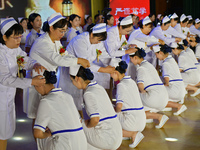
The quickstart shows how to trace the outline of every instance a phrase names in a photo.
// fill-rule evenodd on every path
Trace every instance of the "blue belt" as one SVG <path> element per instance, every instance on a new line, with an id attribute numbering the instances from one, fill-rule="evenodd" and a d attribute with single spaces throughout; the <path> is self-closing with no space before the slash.
<path id="1" fill-rule="evenodd" d="M 176 79 L 172 80 L 169 80 L 169 82 L 179 81 L 183 81 L 183 79 Z"/>
<path id="2" fill-rule="evenodd" d="M 110 119 L 116 118 L 117 117 L 117 113 L 116 115 L 108 117 L 103 118 L 99 120 L 99 122 L 104 121 Z"/>
<path id="3" fill-rule="evenodd" d="M 60 133 L 70 132 L 74 132 L 78 131 L 83 130 L 83 127 L 79 127 L 81 128 L 73 129 L 61 130 L 53 132 L 52 131 L 52 135 L 54 135 Z"/>
<path id="4" fill-rule="evenodd" d="M 165 85 L 162 83 L 158 83 L 154 84 L 151 84 L 145 87 L 144 90 L 145 90 L 150 87 L 152 86 L 159 85 Z"/>
<path id="5" fill-rule="evenodd" d="M 137 110 L 141 110 L 145 108 L 143 107 L 139 107 L 141 108 L 130 108 L 121 110 L 122 112 L 126 111 Z"/>

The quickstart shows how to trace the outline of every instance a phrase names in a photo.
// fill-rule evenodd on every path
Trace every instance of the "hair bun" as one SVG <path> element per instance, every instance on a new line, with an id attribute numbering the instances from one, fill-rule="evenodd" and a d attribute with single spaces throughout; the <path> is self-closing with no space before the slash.
<path id="1" fill-rule="evenodd" d="M 42 75 L 44 75 L 46 80 L 46 84 L 51 83 L 51 84 L 55 84 L 57 81 L 57 77 L 55 71 L 50 71 L 50 72 L 46 70 L 45 70 L 44 74 Z"/>
<path id="2" fill-rule="evenodd" d="M 146 54 L 143 48 L 139 48 L 138 51 L 139 55 L 144 58 L 146 55 Z"/>
<path id="3" fill-rule="evenodd" d="M 200 38 L 198 36 L 195 38 L 197 43 L 200 43 Z"/>
<path id="4" fill-rule="evenodd" d="M 119 67 L 120 67 L 124 70 L 126 70 L 128 66 L 126 62 L 125 61 L 121 61 L 120 63 L 119 61 Z"/>
<path id="5" fill-rule="evenodd" d="M 188 46 L 188 42 L 185 38 L 183 41 L 184 46 Z"/>
<path id="6" fill-rule="evenodd" d="M 93 80 L 94 76 L 90 69 L 86 68 L 88 69 L 85 69 L 85 74 L 88 80 Z"/>
<path id="7" fill-rule="evenodd" d="M 120 23 L 122 20 L 122 19 L 126 18 L 124 17 L 119 17 L 118 21 L 119 20 Z"/>
<path id="8" fill-rule="evenodd" d="M 164 47 L 165 51 L 169 53 L 172 52 L 171 46 L 170 48 L 169 46 L 165 44 Z"/>
<path id="9" fill-rule="evenodd" d="M 183 45 L 179 44 L 178 45 L 178 49 L 184 50 L 184 49 Z"/>

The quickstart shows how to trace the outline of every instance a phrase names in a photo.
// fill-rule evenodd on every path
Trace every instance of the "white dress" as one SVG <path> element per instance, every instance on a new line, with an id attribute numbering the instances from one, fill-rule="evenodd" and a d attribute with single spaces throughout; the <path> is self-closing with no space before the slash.
<path id="1" fill-rule="evenodd" d="M 123 129 L 129 131 L 137 131 L 141 132 L 144 130 L 146 123 L 146 117 L 144 109 L 136 83 L 129 77 L 131 76 L 125 76 L 120 82 L 117 86 L 117 90 L 116 97 L 117 100 L 116 103 L 122 103 L 123 105 L 121 110 L 122 111 L 117 114 L 121 124 L 122 128 Z"/>
<path id="2" fill-rule="evenodd" d="M 122 128 L 115 112 L 108 96 L 106 92 L 103 88 L 103 87 L 99 85 L 95 82 L 89 84 L 88 85 L 84 93 L 85 111 L 86 109 L 87 115 L 91 117 L 90 118 L 94 117 L 98 117 L 100 118 L 99 122 L 95 127 L 89 128 L 86 127 L 85 123 L 83 123 L 83 127 L 88 143 L 93 146 L 100 149 L 117 149 L 121 145 L 122 139 Z"/>
<path id="3" fill-rule="evenodd" d="M 45 33 L 37 39 L 36 40 L 31 49 L 30 53 L 30 57 L 36 60 L 49 71 L 56 71 L 57 67 L 59 66 L 63 66 L 68 67 L 73 65 L 77 65 L 77 58 L 75 58 L 72 56 L 68 55 L 67 51 L 66 51 L 64 56 L 61 56 L 59 53 L 60 47 L 62 47 L 60 41 L 55 41 L 55 43 L 53 43 L 48 33 Z M 27 116 L 30 118 L 35 118 L 36 116 L 37 110 L 39 103 L 40 99 L 39 95 L 32 85 L 32 87 L 28 89 L 24 93 L 24 101 L 26 109 Z M 59 77 L 58 80 L 59 82 Z"/>
<path id="4" fill-rule="evenodd" d="M 78 112 L 74 104 L 73 99 L 70 95 L 64 92 L 59 88 L 55 88 L 43 98 L 40 102 L 35 123 L 34 128 L 43 131 L 44 133 L 47 126 L 50 130 L 53 136 L 43 139 L 37 139 L 38 150 L 87 150 L 87 142 L 80 119 Z"/>
<path id="5" fill-rule="evenodd" d="M 190 59 L 190 56 L 183 50 L 180 54 L 178 58 L 178 62 L 179 68 L 183 70 L 183 72 L 181 72 L 181 75 L 183 79 L 183 81 L 185 85 L 186 88 L 188 84 L 193 85 L 197 85 L 195 84 L 199 83 L 200 79 L 199 74 L 197 68 L 194 63 L 192 59 Z"/>
<path id="6" fill-rule="evenodd" d="M 12 137 L 14 133 L 15 129 L 16 116 L 15 111 L 15 104 L 14 102 L 15 98 L 16 88 L 20 88 L 25 89 L 23 88 L 31 87 L 32 79 L 20 78 L 17 77 L 18 68 L 17 61 L 17 55 L 24 56 L 24 60 L 26 63 L 24 64 L 26 70 L 31 70 L 36 62 L 29 57 L 27 57 L 26 53 L 19 48 L 11 49 L 9 48 L 5 45 L 0 44 L 0 93 L 1 97 L 0 102 L 0 121 L 1 119 L 0 128 L 0 140 L 6 140 Z"/>
<path id="7" fill-rule="evenodd" d="M 168 102 L 168 98 L 169 99 L 167 91 L 158 75 L 157 71 L 156 70 L 153 65 L 148 62 L 149 61 L 144 60 L 139 66 L 137 70 L 137 83 L 143 83 L 144 85 L 144 89 L 146 92 L 140 94 L 145 110 L 145 111 L 150 110 L 152 110 L 149 108 L 152 108 L 158 110 L 163 110 L 166 106 Z"/>
<path id="8" fill-rule="evenodd" d="M 169 86 L 165 86 L 168 92 L 169 97 L 170 101 L 173 100 L 171 101 L 177 102 L 183 99 L 186 93 L 185 88 L 182 77 L 181 76 L 178 65 L 172 56 L 169 55 L 163 62 L 162 67 L 162 72 L 163 70 L 162 76 L 165 77 L 169 77 Z"/>
<path id="9" fill-rule="evenodd" d="M 20 44 L 21 49 L 24 51 L 25 51 L 25 46 L 26 38 L 29 33 L 29 30 L 27 30 L 23 32 Z"/>

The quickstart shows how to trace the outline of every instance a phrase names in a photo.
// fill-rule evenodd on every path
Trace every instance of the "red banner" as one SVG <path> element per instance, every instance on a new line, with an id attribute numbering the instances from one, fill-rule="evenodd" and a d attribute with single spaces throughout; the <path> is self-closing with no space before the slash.
<path id="1" fill-rule="evenodd" d="M 110 0 L 110 8 L 112 8 L 111 14 L 113 15 L 115 20 L 114 24 L 118 24 L 118 18 L 121 17 L 125 17 L 131 14 L 135 14 L 135 15 L 140 17 L 140 19 L 142 19 L 148 15 L 149 15 L 150 11 L 150 0 Z"/>

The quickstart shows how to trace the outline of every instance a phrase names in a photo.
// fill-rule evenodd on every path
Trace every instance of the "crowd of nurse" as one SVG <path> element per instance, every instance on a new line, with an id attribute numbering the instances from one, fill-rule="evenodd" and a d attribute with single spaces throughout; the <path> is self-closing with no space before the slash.
<path id="1" fill-rule="evenodd" d="M 158 119 L 158 124 L 154 127 L 158 129 L 165 127 L 164 126 L 170 118 L 163 112 L 173 110 L 173 115 L 177 116 L 186 111 L 187 107 L 184 104 L 184 98 L 188 91 L 192 91 L 191 97 L 197 96 L 200 92 L 200 47 L 199 43 L 200 29 L 200 19 L 193 19 L 191 15 L 187 16 L 183 13 L 180 17 L 175 13 L 168 16 L 159 15 L 155 22 L 155 15 L 151 14 L 140 20 L 138 16 L 132 15 L 125 17 L 120 17 L 118 24 L 114 26 L 114 17 L 110 14 L 105 16 L 101 15 L 95 15 L 95 23 L 93 23 L 91 15 L 87 15 L 83 18 L 76 14 L 72 14 L 66 18 L 59 13 L 52 14 L 47 20 L 41 20 L 40 14 L 33 13 L 27 18 L 18 18 L 18 23 L 13 17 L 5 18 L 1 18 L 0 31 L 0 118 L 0 150 L 6 150 L 7 144 L 7 140 L 11 138 L 15 131 L 16 122 L 15 105 L 14 101 L 17 87 L 23 89 L 23 110 L 33 122 L 33 135 L 37 143 L 38 150 L 97 150 L 118 149 L 123 140 L 131 140 L 130 148 L 135 148 L 141 142 L 144 137 L 142 133 L 145 128 L 146 123 L 151 123 L 154 119 Z M 81 19 L 85 19 L 85 25 L 81 27 Z"/>

